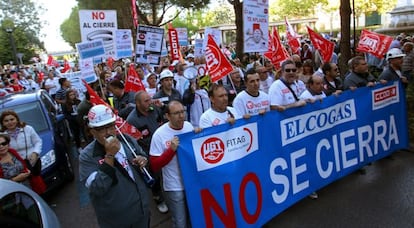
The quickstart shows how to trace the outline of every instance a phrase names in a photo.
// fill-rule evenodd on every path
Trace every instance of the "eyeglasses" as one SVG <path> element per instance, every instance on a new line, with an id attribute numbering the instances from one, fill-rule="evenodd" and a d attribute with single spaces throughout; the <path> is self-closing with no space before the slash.
<path id="1" fill-rule="evenodd" d="M 3 146 L 7 146 L 9 143 L 5 141 L 3 142 L 1 142 L 0 145 Z"/>
<path id="2" fill-rule="evenodd" d="M 337 68 L 335 68 L 331 70 L 337 71 L 340 69 Z"/>
<path id="3" fill-rule="evenodd" d="M 284 71 L 288 73 L 293 72 L 293 73 L 297 72 L 297 69 L 285 69 Z"/>
<path id="4" fill-rule="evenodd" d="M 180 110 L 182 111 L 178 111 L 170 113 L 168 114 L 172 115 L 176 115 L 185 114 L 185 110 Z"/>

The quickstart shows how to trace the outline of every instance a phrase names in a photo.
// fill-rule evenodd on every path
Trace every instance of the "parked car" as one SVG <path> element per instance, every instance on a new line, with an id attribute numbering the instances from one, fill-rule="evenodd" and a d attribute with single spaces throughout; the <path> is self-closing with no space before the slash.
<path id="1" fill-rule="evenodd" d="M 39 90 L 35 92 L 22 94 L 15 94 L 0 98 L 0 112 L 11 109 L 15 111 L 19 116 L 21 120 L 32 126 L 39 135 L 43 141 L 42 149 L 40 156 L 42 167 L 41 174 L 47 186 L 47 192 L 63 183 L 74 179 L 74 172 L 72 164 L 72 156 L 70 156 L 70 146 L 71 140 L 69 128 L 63 114 L 58 113 L 57 104 L 45 90 Z"/>
<path id="2" fill-rule="evenodd" d="M 42 228 L 60 228 L 60 223 L 55 213 L 41 197 L 30 189 L 23 185 L 6 179 L 0 179 L 0 227 L 6 228 L 9 227 L 19 227 Z"/>

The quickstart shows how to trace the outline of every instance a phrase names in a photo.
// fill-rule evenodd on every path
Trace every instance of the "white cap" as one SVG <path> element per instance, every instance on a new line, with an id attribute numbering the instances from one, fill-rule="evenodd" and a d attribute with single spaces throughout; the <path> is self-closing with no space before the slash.
<path id="1" fill-rule="evenodd" d="M 186 56 L 186 60 L 188 58 L 194 58 L 194 55 L 191 53 L 190 53 Z"/>
<path id="2" fill-rule="evenodd" d="M 393 48 L 389 50 L 386 55 L 386 60 L 402 57 L 403 57 L 406 55 L 402 53 L 401 49 L 397 48 Z"/>
<path id="3" fill-rule="evenodd" d="M 174 74 L 169 70 L 167 69 L 165 70 L 160 73 L 160 80 L 163 80 L 165 78 L 173 78 L 174 76 Z"/>
<path id="4" fill-rule="evenodd" d="M 95 106 L 91 108 L 88 114 L 89 127 L 94 128 L 103 126 L 116 121 L 116 117 L 110 108 L 104 105 L 100 104 Z"/>

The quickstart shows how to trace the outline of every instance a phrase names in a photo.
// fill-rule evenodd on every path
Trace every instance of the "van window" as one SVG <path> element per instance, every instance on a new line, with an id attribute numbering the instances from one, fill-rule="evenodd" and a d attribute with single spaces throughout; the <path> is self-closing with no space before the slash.
<path id="1" fill-rule="evenodd" d="M 41 219 L 40 211 L 34 199 L 29 195 L 23 192 L 13 192 L 3 197 L 0 201 L 0 227 L 31 227 L 35 228 L 43 226 Z"/>

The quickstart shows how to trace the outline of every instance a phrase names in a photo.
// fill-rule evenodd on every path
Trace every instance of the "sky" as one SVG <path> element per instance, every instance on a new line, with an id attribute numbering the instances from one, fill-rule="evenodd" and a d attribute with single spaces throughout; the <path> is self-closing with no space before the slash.
<path id="1" fill-rule="evenodd" d="M 44 41 L 46 50 L 49 52 L 65 51 L 72 50 L 71 46 L 63 40 L 60 34 L 60 26 L 63 22 L 63 21 L 69 17 L 72 9 L 77 3 L 76 0 L 37 0 L 36 3 L 42 5 L 47 11 L 43 15 L 39 15 L 41 19 L 47 23 L 43 27 L 41 33 L 46 35 L 46 37 L 42 37 L 41 40 Z"/>

